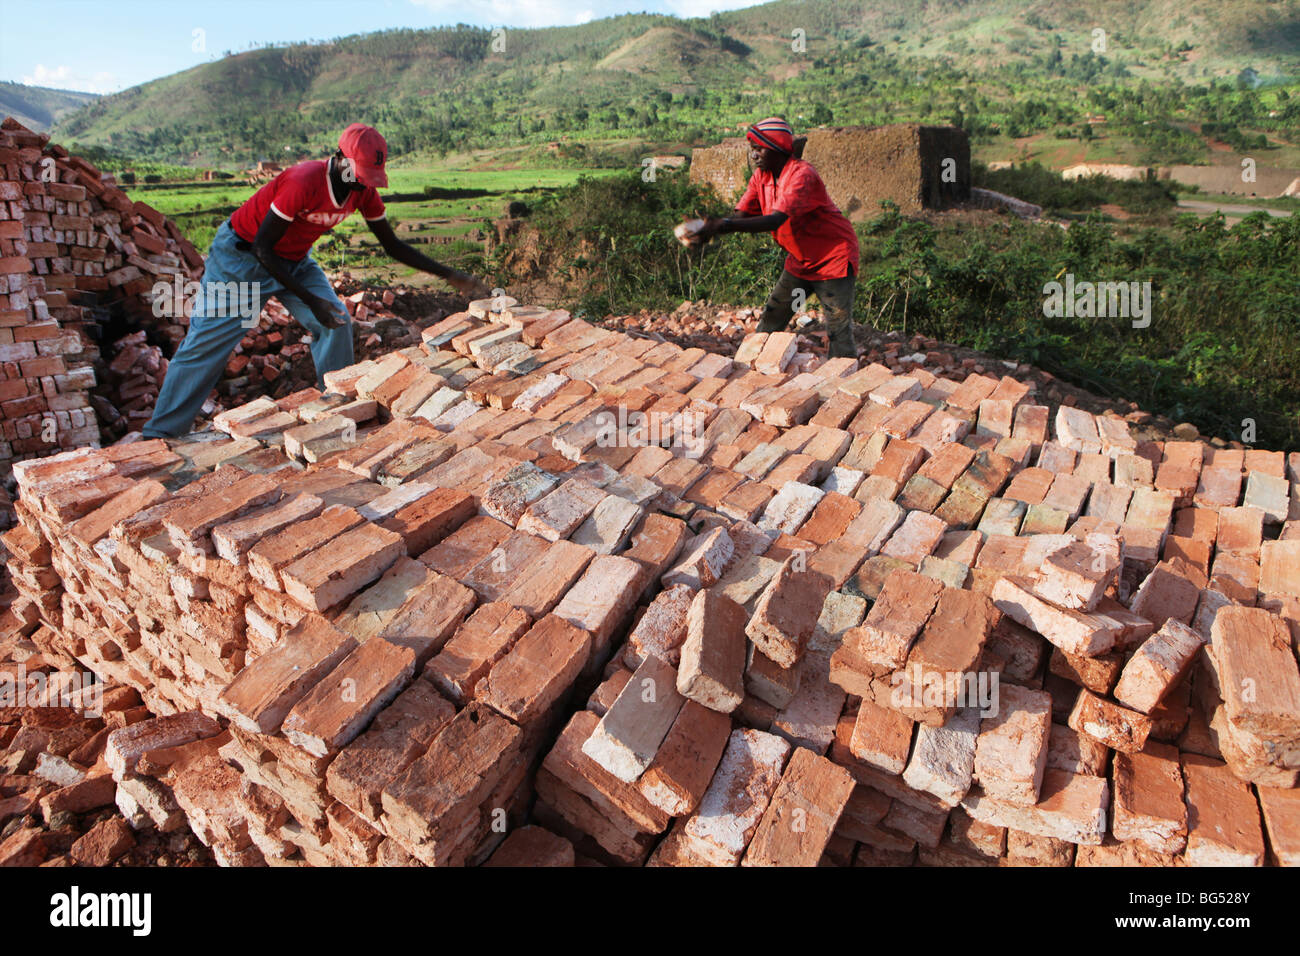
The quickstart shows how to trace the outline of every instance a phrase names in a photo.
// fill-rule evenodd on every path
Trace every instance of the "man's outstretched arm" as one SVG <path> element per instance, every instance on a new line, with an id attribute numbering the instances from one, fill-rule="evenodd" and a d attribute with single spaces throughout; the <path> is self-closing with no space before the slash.
<path id="1" fill-rule="evenodd" d="M 719 234 L 733 232 L 752 233 L 774 231 L 787 221 L 788 215 L 782 212 L 774 212 L 767 215 L 759 216 L 747 216 L 729 217 L 719 220 Z"/>
<path id="2" fill-rule="evenodd" d="M 310 292 L 297 281 L 286 267 L 283 259 L 274 253 L 274 247 L 285 234 L 291 222 L 269 210 L 253 241 L 252 252 L 264 269 L 291 294 L 298 298 L 310 308 L 317 321 L 327 328 L 341 327 L 346 322 L 346 315 L 340 313 L 332 302 Z"/>
<path id="3" fill-rule="evenodd" d="M 386 254 L 401 264 L 442 278 L 457 291 L 472 298 L 483 298 L 491 295 L 491 291 L 476 277 L 440 263 L 425 256 L 396 236 L 388 220 L 384 219 L 367 220 L 367 225 L 380 243 Z"/>
<path id="4" fill-rule="evenodd" d="M 774 212 L 767 215 L 757 216 L 748 216 L 741 214 L 736 217 L 719 218 L 711 217 L 705 221 L 705 225 L 695 236 L 701 241 L 706 241 L 717 235 L 736 232 L 743 233 L 755 233 L 775 231 L 790 218 L 783 212 Z"/>

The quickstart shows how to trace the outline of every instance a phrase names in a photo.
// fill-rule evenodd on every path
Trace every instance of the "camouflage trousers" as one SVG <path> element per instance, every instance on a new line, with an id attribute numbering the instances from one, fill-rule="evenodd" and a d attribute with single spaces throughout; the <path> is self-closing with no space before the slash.
<path id="1" fill-rule="evenodd" d="M 859 357 L 854 337 L 852 316 L 855 292 L 856 278 L 852 273 L 843 278 L 818 281 L 803 279 L 783 270 L 763 310 L 758 327 L 759 332 L 776 332 L 785 330 L 795 314 L 795 299 L 798 294 L 802 306 L 812 294 L 816 295 L 823 309 L 829 338 L 829 357 Z"/>

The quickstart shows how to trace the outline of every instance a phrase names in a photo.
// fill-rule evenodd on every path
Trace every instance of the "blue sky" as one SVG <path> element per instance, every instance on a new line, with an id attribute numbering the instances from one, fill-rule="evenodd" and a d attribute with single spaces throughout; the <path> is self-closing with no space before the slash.
<path id="1" fill-rule="evenodd" d="M 263 43 L 310 41 L 393 28 L 417 28 L 464 23 L 486 26 L 566 26 L 623 13 L 647 11 L 691 17 L 754 5 L 755 0 L 642 0 L 628 4 L 603 0 L 178 0 L 0 0 L 0 20 L 8 28 L 0 30 L 0 80 L 103 93 L 113 92 L 220 57 L 226 51 L 238 52 Z"/>

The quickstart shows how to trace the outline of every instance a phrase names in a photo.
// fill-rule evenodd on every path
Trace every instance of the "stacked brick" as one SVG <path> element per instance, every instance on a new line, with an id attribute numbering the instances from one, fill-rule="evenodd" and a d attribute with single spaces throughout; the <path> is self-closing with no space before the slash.
<path id="1" fill-rule="evenodd" d="M 10 462 L 99 441 L 99 424 L 90 394 L 97 386 L 95 366 L 100 353 L 97 308 L 119 310 L 128 324 L 153 330 L 176 345 L 184 333 L 184 325 L 154 315 L 154 283 L 182 284 L 202 272 L 202 258 L 170 221 L 144 203 L 133 202 L 93 166 L 8 118 L 0 126 L 0 464 L 7 473 Z M 102 411 L 137 425 L 142 407 L 138 390 L 119 403 L 119 394 L 96 396 Z M 115 372 L 130 390 L 140 384 L 120 353 L 115 360 Z M 121 403 L 125 412 L 111 411 Z"/>
<path id="2" fill-rule="evenodd" d="M 1036 405 L 1021 382 L 972 374 L 960 382 L 798 354 L 793 334 L 749 335 L 732 357 L 622 335 L 506 299 L 480 302 L 424 330 L 422 343 L 327 375 L 326 388 L 252 402 L 216 416 L 216 433 L 73 453 L 17 467 L 19 526 L 6 536 L 15 581 L 42 623 L 31 638 L 50 661 L 77 662 L 137 691 L 154 715 L 204 726 L 169 779 L 177 804 L 223 863 L 425 865 L 601 862 L 628 865 L 1263 863 L 1296 861 L 1300 686 L 1295 650 L 1300 625 L 1300 459 L 1260 452 L 1209 454 L 1183 443 L 1136 445 L 1120 421 Z M 138 754 L 121 775 L 149 776 Z"/>
<path id="3" fill-rule="evenodd" d="M 0 622 L 0 867 L 43 865 L 187 865 L 207 858 L 186 825 L 187 819 L 160 778 L 175 766 L 183 751 L 157 746 L 175 741 L 154 740 L 143 757 L 141 772 L 119 783 L 109 757 L 116 742 L 142 738 L 153 721 L 133 688 L 87 683 L 89 674 L 57 670 L 43 658 L 21 621 L 6 615 Z"/>

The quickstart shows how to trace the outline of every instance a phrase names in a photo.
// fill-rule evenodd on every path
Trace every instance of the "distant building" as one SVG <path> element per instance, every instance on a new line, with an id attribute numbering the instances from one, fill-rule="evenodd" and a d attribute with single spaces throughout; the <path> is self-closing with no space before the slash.
<path id="1" fill-rule="evenodd" d="M 1121 164 L 1095 163 L 1081 163 L 1066 168 L 1061 171 L 1062 178 L 1066 180 L 1074 180 L 1098 175 L 1121 181 L 1139 181 L 1147 179 L 1153 172 L 1150 167 L 1144 167 Z"/>
<path id="2" fill-rule="evenodd" d="M 244 172 L 245 177 L 250 185 L 258 185 L 268 182 L 286 168 L 283 164 L 262 160 L 257 163 L 255 167 Z"/>
<path id="3" fill-rule="evenodd" d="M 1259 165 L 1251 168 L 1253 175 L 1246 177 L 1242 165 L 1235 163 L 1220 165 L 1175 165 L 1159 168 L 1157 178 L 1196 187 L 1203 193 L 1251 196 L 1272 198 L 1286 195 L 1300 175 L 1300 169 Z"/>

